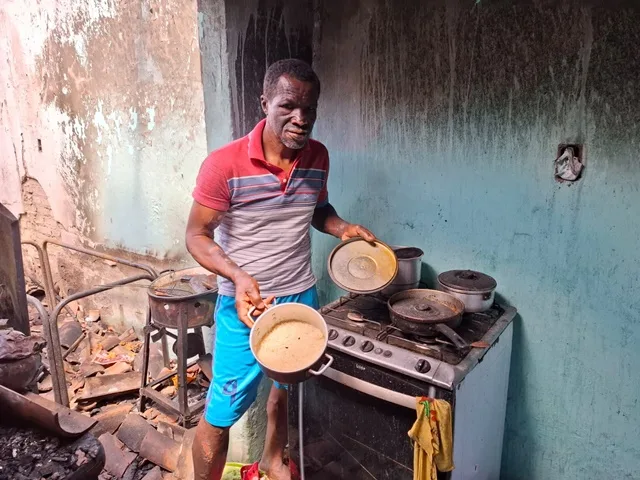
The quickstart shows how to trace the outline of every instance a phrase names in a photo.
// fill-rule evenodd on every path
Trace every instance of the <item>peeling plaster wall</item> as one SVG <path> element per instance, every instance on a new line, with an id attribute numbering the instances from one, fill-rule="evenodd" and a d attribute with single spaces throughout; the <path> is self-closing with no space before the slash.
<path id="1" fill-rule="evenodd" d="M 0 135 L 2 188 L 0 201 L 9 205 L 15 213 L 21 213 L 20 182 L 27 176 L 37 179 L 46 192 L 56 219 L 66 228 L 97 244 L 163 257 L 179 256 L 183 253 L 182 240 L 192 185 L 199 166 L 206 153 L 202 91 L 195 2 L 92 0 L 78 3 L 67 0 L 4 3 L 0 10 L 0 62 L 7 67 L 0 69 Z"/>
<path id="2" fill-rule="evenodd" d="M 137 2 L 106 0 L 71 1 L 67 0 L 23 2 L 8 0 L 0 8 L 0 201 L 22 216 L 23 238 L 41 241 L 47 237 L 100 249 L 160 268 L 175 267 L 194 262 L 184 250 L 184 228 L 191 200 L 190 195 L 199 166 L 207 154 L 196 1 L 179 2 L 148 0 Z M 82 255 L 63 253 L 54 247 L 52 257 L 54 276 L 62 295 L 135 273 L 127 267 L 111 267 Z M 144 289 L 120 289 L 90 299 L 89 303 L 103 308 L 103 315 L 111 322 L 141 328 L 146 301 Z M 31 197 L 32 187 L 25 189 L 30 208 L 23 203 L 23 183 L 32 178 L 44 194 Z M 41 279 L 31 249 L 24 249 L 32 274 Z M 34 217 L 33 201 L 52 216 L 46 219 Z M 45 236 L 38 224 L 52 225 Z"/>

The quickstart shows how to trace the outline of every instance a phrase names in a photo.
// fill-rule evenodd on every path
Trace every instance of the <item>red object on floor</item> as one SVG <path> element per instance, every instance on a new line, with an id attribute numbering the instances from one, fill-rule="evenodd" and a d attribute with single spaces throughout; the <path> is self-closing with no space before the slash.
<path id="1" fill-rule="evenodd" d="M 296 464 L 295 464 L 290 458 L 288 462 L 289 466 L 289 469 L 291 473 L 292 480 L 299 480 L 300 478 L 300 473 L 298 468 Z"/>
<path id="2" fill-rule="evenodd" d="M 259 462 L 255 462 L 254 464 L 241 467 L 240 472 L 242 480 L 260 480 Z"/>
<path id="3" fill-rule="evenodd" d="M 254 464 L 241 467 L 240 472 L 242 480 L 260 480 L 259 462 L 255 462 Z M 289 460 L 289 467 L 291 474 L 292 480 L 300 480 L 300 474 L 297 465 L 291 460 Z"/>

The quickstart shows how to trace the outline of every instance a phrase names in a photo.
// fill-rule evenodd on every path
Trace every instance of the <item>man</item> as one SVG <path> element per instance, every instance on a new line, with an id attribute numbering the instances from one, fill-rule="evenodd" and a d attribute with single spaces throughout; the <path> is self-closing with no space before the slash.
<path id="1" fill-rule="evenodd" d="M 255 305 L 257 315 L 270 303 L 298 302 L 319 308 L 310 259 L 310 226 L 343 240 L 359 236 L 369 241 L 375 240 L 374 234 L 362 227 L 342 220 L 328 201 L 327 186 L 329 161 L 327 149 L 320 143 L 310 139 L 320 92 L 320 81 L 311 67 L 302 61 L 290 59 L 271 64 L 265 76 L 261 104 L 265 117 L 248 135 L 225 146 L 209 155 L 202 165 L 193 194 L 194 201 L 189 217 L 186 235 L 187 248 L 200 265 L 219 276 L 219 298 L 216 306 L 213 378 L 204 415 L 197 428 L 193 449 L 195 478 L 199 480 L 217 480 L 221 478 L 226 458 L 230 428 L 255 400 L 262 373 L 249 347 L 249 336 L 253 321 L 247 313 Z M 271 389 L 267 405 L 267 436 L 260 466 L 272 480 L 287 480 L 291 478 L 289 470 L 283 463 L 283 453 L 287 440 L 287 414 L 286 389 L 276 384 Z M 218 244 L 212 237 L 216 228 L 219 234 Z"/>

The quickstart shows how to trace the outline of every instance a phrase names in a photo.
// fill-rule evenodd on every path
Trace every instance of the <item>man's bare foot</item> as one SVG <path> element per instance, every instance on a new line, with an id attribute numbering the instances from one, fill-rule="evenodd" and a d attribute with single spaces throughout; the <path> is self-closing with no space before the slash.
<path id="1" fill-rule="evenodd" d="M 273 461 L 268 467 L 260 463 L 260 470 L 265 472 L 269 480 L 291 480 L 291 474 L 288 466 L 280 461 Z"/>

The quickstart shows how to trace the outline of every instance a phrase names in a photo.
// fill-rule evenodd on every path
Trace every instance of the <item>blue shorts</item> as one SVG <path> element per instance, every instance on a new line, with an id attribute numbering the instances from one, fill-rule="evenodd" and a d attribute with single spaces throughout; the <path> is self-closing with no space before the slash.
<path id="1" fill-rule="evenodd" d="M 249 341 L 250 330 L 238 317 L 235 306 L 235 298 L 227 296 L 218 295 L 215 313 L 215 336 L 214 347 L 213 380 L 209 388 L 204 414 L 205 420 L 211 425 L 222 428 L 229 427 L 236 423 L 256 399 L 259 385 L 263 377 L 263 373 L 251 351 Z M 316 287 L 315 286 L 299 294 L 275 298 L 275 304 L 290 303 L 302 303 L 318 310 L 319 304 Z"/>

